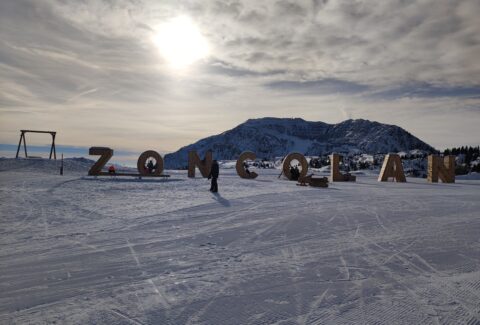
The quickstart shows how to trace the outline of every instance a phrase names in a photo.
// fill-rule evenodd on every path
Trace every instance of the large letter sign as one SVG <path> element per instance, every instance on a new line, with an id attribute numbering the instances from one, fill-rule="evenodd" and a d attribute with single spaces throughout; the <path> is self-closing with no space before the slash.
<path id="1" fill-rule="evenodd" d="M 444 183 L 455 183 L 455 156 L 451 155 L 443 157 L 443 158 L 437 155 L 428 155 L 428 170 L 427 181 L 433 183 L 437 183 L 439 179 Z"/>
<path id="2" fill-rule="evenodd" d="M 140 175 L 144 176 L 155 175 L 161 175 L 163 171 L 164 167 L 164 163 L 162 157 L 157 152 L 152 150 L 150 150 L 143 152 L 139 157 L 137 163 L 137 168 L 140 174 Z M 150 170 L 146 167 L 147 163 L 147 159 L 151 158 L 155 159 L 156 163 L 154 168 L 151 173 Z"/>
<path id="3" fill-rule="evenodd" d="M 331 181 L 334 182 L 338 182 L 351 181 L 355 182 L 356 180 L 356 176 L 348 174 L 342 174 L 339 169 L 339 163 L 342 157 L 338 154 L 334 153 L 330 155 Z"/>
<path id="4" fill-rule="evenodd" d="M 188 176 L 189 178 L 193 178 L 195 177 L 195 173 L 196 167 L 198 167 L 201 173 L 204 178 L 208 177 L 212 164 L 212 151 L 208 150 L 205 154 L 205 159 L 201 160 L 196 152 L 197 151 L 189 151 L 188 156 Z"/>
<path id="5" fill-rule="evenodd" d="M 170 175 L 164 175 L 164 160 L 156 151 L 150 150 L 143 152 L 138 159 L 137 164 L 138 174 L 123 172 L 117 172 L 112 168 L 108 173 L 102 170 L 113 155 L 114 151 L 107 147 L 91 147 L 88 154 L 100 156 L 90 169 L 87 175 L 98 176 L 106 176 L 111 175 L 115 176 L 154 177 L 170 177 Z M 312 186 L 328 187 L 328 181 L 326 177 L 320 177 L 307 176 L 309 166 L 306 158 L 300 153 L 294 152 L 289 154 L 283 159 L 282 173 L 288 180 L 298 180 L 300 185 L 310 184 Z M 450 156 L 428 155 L 428 169 L 427 182 L 436 183 L 440 180 L 444 183 L 455 183 L 455 156 Z M 379 182 L 385 182 L 392 178 L 397 182 L 407 182 L 404 172 L 401 159 L 398 154 L 386 154 L 378 179 Z M 188 151 L 188 178 L 194 178 L 197 167 L 202 175 L 205 179 L 209 175 L 213 160 L 213 154 L 211 150 L 205 151 L 205 159 L 201 159 L 195 150 Z M 255 160 L 257 155 L 249 150 L 241 153 L 236 162 L 236 172 L 241 178 L 250 179 L 256 178 L 259 174 L 249 171 L 245 162 L 247 160 Z M 356 176 L 340 172 L 339 165 L 342 156 L 333 152 L 330 156 L 331 171 L 330 176 L 332 182 L 356 181 Z M 299 165 L 291 167 L 291 162 L 297 160 Z"/>
<path id="6" fill-rule="evenodd" d="M 306 159 L 302 154 L 298 153 L 289 153 L 285 158 L 283 164 L 283 174 L 290 180 L 292 180 L 292 176 L 290 171 L 291 165 L 292 160 L 296 160 L 300 163 L 301 169 L 300 175 L 299 179 L 304 177 L 307 175 L 308 169 L 308 163 Z"/>
<path id="7" fill-rule="evenodd" d="M 248 151 L 246 151 L 241 154 L 237 160 L 236 165 L 236 169 L 237 173 L 241 178 L 252 179 L 257 178 L 258 174 L 254 172 L 247 172 L 245 168 L 244 167 L 244 162 L 247 160 L 253 160 L 257 159 L 255 153 Z"/>
<path id="8" fill-rule="evenodd" d="M 401 160 L 399 155 L 395 154 L 389 154 L 385 156 L 385 158 L 381 170 L 378 181 L 385 182 L 392 176 L 396 182 L 407 182 L 405 177 Z"/>
<path id="9" fill-rule="evenodd" d="M 138 159 L 137 163 L 137 167 L 139 174 L 123 173 L 114 173 L 114 175 L 121 176 L 152 176 L 169 177 L 169 175 L 162 175 L 163 170 L 164 166 L 162 157 L 157 152 L 152 150 L 149 150 L 142 153 Z M 90 155 L 99 155 L 101 156 L 89 170 L 88 175 L 97 176 L 102 176 L 109 175 L 111 174 L 102 171 L 103 168 L 113 155 L 113 149 L 106 147 L 92 147 L 88 150 Z M 156 163 L 153 169 L 149 170 L 146 166 L 146 164 L 149 158 L 155 159 Z"/>
<path id="10" fill-rule="evenodd" d="M 102 169 L 105 165 L 110 159 L 113 155 L 113 151 L 111 148 L 105 147 L 91 147 L 89 150 L 89 155 L 99 155 L 101 156 L 97 161 L 90 169 L 88 173 L 88 175 L 98 175 L 100 174 Z"/>

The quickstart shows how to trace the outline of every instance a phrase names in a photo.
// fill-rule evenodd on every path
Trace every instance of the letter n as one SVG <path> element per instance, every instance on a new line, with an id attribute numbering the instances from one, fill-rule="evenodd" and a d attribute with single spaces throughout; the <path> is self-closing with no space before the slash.
<path id="1" fill-rule="evenodd" d="M 406 180 L 400 156 L 396 154 L 389 154 L 385 156 L 385 157 L 378 180 L 379 181 L 384 182 L 388 181 L 390 177 L 393 177 L 396 182 L 406 182 Z"/>
<path id="2" fill-rule="evenodd" d="M 210 150 L 205 153 L 205 157 L 202 161 L 195 150 L 189 151 L 188 156 L 188 177 L 193 178 L 195 177 L 196 166 L 200 171 L 200 172 L 204 178 L 208 177 L 211 168 L 212 162 L 212 151 L 210 151 Z"/>
<path id="3" fill-rule="evenodd" d="M 437 183 L 439 179 L 444 183 L 455 183 L 455 156 L 451 155 L 443 157 L 443 158 L 437 155 L 428 155 L 428 170 L 427 181 L 433 183 Z"/>

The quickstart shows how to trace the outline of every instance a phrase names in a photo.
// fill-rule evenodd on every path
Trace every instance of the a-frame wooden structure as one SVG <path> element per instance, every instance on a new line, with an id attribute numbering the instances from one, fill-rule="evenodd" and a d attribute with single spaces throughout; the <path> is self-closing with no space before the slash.
<path id="1" fill-rule="evenodd" d="M 56 157 L 55 140 L 56 132 L 54 131 L 47 131 L 27 130 L 20 130 L 21 133 L 16 155 L 16 158 L 18 158 L 22 142 L 23 139 L 23 143 L 25 155 L 25 158 L 28 158 L 27 147 L 25 137 L 25 133 L 46 133 L 51 135 L 52 137 L 52 142 L 50 152 L 49 159 L 52 159 L 52 153 L 54 158 L 56 161 Z"/>

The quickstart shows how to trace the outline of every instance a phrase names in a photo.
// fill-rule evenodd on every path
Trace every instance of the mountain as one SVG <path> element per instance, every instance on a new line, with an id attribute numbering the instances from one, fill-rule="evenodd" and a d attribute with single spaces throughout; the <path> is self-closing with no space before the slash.
<path id="1" fill-rule="evenodd" d="M 188 152 L 195 149 L 202 158 L 207 150 L 213 150 L 214 159 L 225 160 L 237 159 L 240 153 L 247 150 L 252 151 L 260 158 L 271 158 L 285 155 L 291 152 L 299 152 L 306 155 L 316 156 L 333 152 L 346 153 L 383 153 L 405 151 L 418 149 L 429 152 L 437 152 L 434 148 L 414 136 L 400 127 L 362 119 L 350 119 L 337 124 L 329 124 L 322 122 L 316 122 L 306 121 L 300 118 L 268 118 L 250 119 L 234 128 L 217 135 L 211 136 L 184 147 L 173 153 L 165 155 L 165 167 L 170 169 L 185 167 L 188 163 Z"/>

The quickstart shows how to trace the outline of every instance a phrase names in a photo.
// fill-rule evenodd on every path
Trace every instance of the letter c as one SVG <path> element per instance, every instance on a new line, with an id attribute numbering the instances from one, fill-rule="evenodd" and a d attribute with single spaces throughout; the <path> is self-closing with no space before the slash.
<path id="1" fill-rule="evenodd" d="M 258 174 L 254 172 L 247 173 L 244 167 L 244 161 L 248 159 L 253 160 L 257 159 L 255 153 L 248 151 L 246 151 L 242 153 L 241 154 L 237 160 L 236 165 L 236 170 L 238 175 L 242 178 L 248 179 L 252 179 L 257 178 Z"/>

